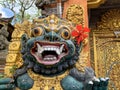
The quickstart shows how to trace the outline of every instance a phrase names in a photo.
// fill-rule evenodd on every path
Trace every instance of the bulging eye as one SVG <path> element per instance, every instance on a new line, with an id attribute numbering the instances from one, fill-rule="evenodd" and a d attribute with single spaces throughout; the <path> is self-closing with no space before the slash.
<path id="1" fill-rule="evenodd" d="M 33 36 L 41 36 L 43 33 L 43 29 L 41 27 L 37 27 L 33 29 L 32 32 Z"/>
<path id="2" fill-rule="evenodd" d="M 62 30 L 61 34 L 62 38 L 67 39 L 69 39 L 71 34 L 70 35 L 70 31 L 65 29 L 63 30 Z"/>

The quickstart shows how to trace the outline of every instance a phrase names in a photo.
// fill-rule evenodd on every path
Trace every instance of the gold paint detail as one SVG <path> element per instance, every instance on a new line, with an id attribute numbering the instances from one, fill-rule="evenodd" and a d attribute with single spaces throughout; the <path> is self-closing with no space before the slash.
<path id="1" fill-rule="evenodd" d="M 88 9 L 89 8 L 96 8 L 100 6 L 101 4 L 105 3 L 106 0 L 87 0 Z"/>
<path id="2" fill-rule="evenodd" d="M 34 81 L 34 85 L 32 89 L 29 90 L 52 90 L 53 87 L 54 89 L 55 90 L 63 90 L 60 83 L 63 78 L 68 75 L 68 71 L 67 71 L 61 75 L 52 77 L 47 77 L 37 74 L 36 74 L 30 70 L 28 70 L 28 74 Z"/>
<path id="3" fill-rule="evenodd" d="M 16 60 L 17 56 L 17 54 L 8 54 L 6 59 L 6 63 L 12 63 L 13 61 L 13 64 Z"/>
<path id="4" fill-rule="evenodd" d="M 44 29 L 48 31 L 52 31 L 57 32 L 63 27 L 68 28 L 66 29 L 71 30 L 70 27 L 72 24 L 72 23 L 67 21 L 67 22 L 64 20 L 62 20 L 53 14 L 54 15 L 51 15 L 45 18 L 41 19 L 34 19 L 32 28 L 34 28 L 38 26 L 44 27 Z M 61 23 L 62 23 L 62 24 L 61 25 Z"/>
<path id="5" fill-rule="evenodd" d="M 9 47 L 9 51 L 10 50 L 16 51 L 20 49 L 19 45 L 20 47 L 20 42 L 19 41 L 15 41 L 10 43 L 8 49 Z"/>
<path id="6" fill-rule="evenodd" d="M 82 71 L 83 73 L 85 68 L 88 64 L 87 60 L 88 62 L 88 56 L 89 58 L 88 54 L 89 55 L 87 51 L 86 53 L 82 51 L 80 54 L 79 59 L 76 63 L 75 65 L 77 69 L 81 72 Z"/>
<path id="7" fill-rule="evenodd" d="M 70 6 L 67 10 L 66 19 L 77 25 L 78 24 L 84 25 L 84 12 L 83 7 L 79 5 L 73 4 L 74 5 L 70 5 Z"/>
<path id="8" fill-rule="evenodd" d="M 118 9 L 113 9 L 111 10 L 110 10 L 103 15 L 102 14 L 101 22 L 99 22 L 97 28 L 98 26 L 98 30 L 112 30 L 110 31 L 116 30 L 120 30 L 120 10 Z"/>
<path id="9" fill-rule="evenodd" d="M 66 40 L 70 38 L 71 32 L 69 30 L 65 29 L 64 28 L 61 32 L 62 39 L 63 38 Z"/>

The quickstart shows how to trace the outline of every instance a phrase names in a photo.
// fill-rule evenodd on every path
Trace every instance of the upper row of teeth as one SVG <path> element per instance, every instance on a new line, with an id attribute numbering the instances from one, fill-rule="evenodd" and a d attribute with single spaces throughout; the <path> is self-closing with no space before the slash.
<path id="1" fill-rule="evenodd" d="M 56 50 L 60 48 L 56 48 L 48 47 L 46 48 L 45 46 L 44 50 L 45 50 L 51 51 Z"/>
<path id="2" fill-rule="evenodd" d="M 59 56 L 62 52 L 64 48 L 63 49 L 64 45 L 63 43 L 60 48 L 56 47 L 48 46 L 42 46 L 44 47 L 40 46 L 37 42 L 37 51 L 40 55 L 43 51 L 56 51 L 56 52 Z"/>

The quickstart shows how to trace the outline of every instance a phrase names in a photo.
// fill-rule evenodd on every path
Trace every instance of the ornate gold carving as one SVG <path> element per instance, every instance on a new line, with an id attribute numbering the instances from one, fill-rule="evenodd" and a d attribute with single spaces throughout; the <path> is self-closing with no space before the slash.
<path id="1" fill-rule="evenodd" d="M 110 10 L 103 15 L 101 19 L 101 22 L 98 23 L 98 29 L 101 30 L 101 29 L 103 30 L 107 29 L 105 30 L 113 30 L 111 31 L 116 30 L 120 30 L 119 27 L 120 29 L 120 10 L 118 9 L 112 9 L 114 10 Z"/>
<path id="2" fill-rule="evenodd" d="M 103 16 L 102 14 L 101 22 L 99 22 L 97 28 L 94 30 L 92 30 L 90 41 L 90 45 L 94 48 L 91 48 L 91 60 L 93 63 L 92 63 L 95 68 L 96 75 L 100 77 L 110 77 L 109 88 L 109 90 L 114 90 L 112 89 L 120 90 L 120 82 L 119 84 L 120 78 L 119 79 L 120 72 L 120 68 L 119 70 L 120 62 L 120 38 L 118 35 L 117 39 L 114 33 L 116 31 L 120 32 L 120 10 L 118 9 L 114 9 L 107 11 Z M 92 61 L 93 60 L 94 58 L 94 61 Z M 92 41 L 93 39 L 93 43 Z M 92 56 L 93 55 L 95 56 Z"/>
<path id="3" fill-rule="evenodd" d="M 32 27 L 35 27 L 39 25 L 44 26 L 44 28 L 48 31 L 52 30 L 53 31 L 58 32 L 59 30 L 62 26 L 67 27 L 70 31 L 71 29 L 67 26 L 71 26 L 72 25 L 71 22 L 67 22 L 63 20 L 62 20 L 53 14 L 53 15 L 46 17 L 48 18 L 40 19 L 34 19 L 33 23 L 34 23 Z M 63 25 L 60 24 L 61 22 L 62 24 Z M 48 24 L 48 26 L 45 25 Z"/>
<path id="4" fill-rule="evenodd" d="M 17 54 L 9 54 L 6 59 L 7 64 L 8 63 L 13 62 L 13 64 L 16 60 L 17 56 Z"/>
<path id="5" fill-rule="evenodd" d="M 12 42 L 11 42 L 8 49 L 11 50 L 15 51 L 20 50 L 20 49 L 19 45 L 20 47 L 20 42 L 16 41 Z"/>
<path id="6" fill-rule="evenodd" d="M 31 29 L 32 23 L 31 23 L 28 21 L 24 21 L 22 24 L 18 23 L 15 25 L 15 29 L 12 35 L 12 36 L 13 41 L 15 37 L 15 39 L 20 39 L 23 34 L 26 33 L 30 38 L 31 33 Z"/>
<path id="7" fill-rule="evenodd" d="M 87 51 L 86 53 L 82 51 L 80 54 L 79 59 L 76 64 L 75 64 L 77 69 L 80 71 L 84 72 L 84 69 L 87 65 L 88 67 L 88 61 L 89 55 Z"/>
<path id="8" fill-rule="evenodd" d="M 12 77 L 12 72 L 11 74 L 10 69 L 12 69 L 13 66 L 17 66 L 18 69 L 23 63 L 23 61 L 20 53 L 21 45 L 21 37 L 24 33 L 28 33 L 27 34 L 30 38 L 31 32 L 31 28 L 32 24 L 30 22 L 26 21 L 25 20 L 22 24 L 18 23 L 15 25 L 15 29 L 12 35 L 12 42 L 9 44 L 8 53 L 6 60 L 5 73 L 4 71 L 5 75 L 9 76 L 7 77 Z"/>
<path id="9" fill-rule="evenodd" d="M 29 90 L 52 90 L 53 86 L 54 88 L 54 90 L 63 90 L 60 83 L 63 78 L 68 75 L 68 71 L 67 71 L 63 74 L 58 76 L 52 77 L 45 77 L 41 75 L 36 74 L 30 70 L 28 70 L 28 73 L 30 76 L 34 81 L 34 85 L 32 89 Z"/>
<path id="10" fill-rule="evenodd" d="M 94 33 L 93 38 L 94 36 L 94 51 L 95 67 L 95 71 L 97 76 L 102 77 L 110 77 L 109 90 L 113 90 L 113 89 L 117 88 L 117 90 L 120 90 L 120 82 L 119 84 L 120 78 L 119 79 L 120 72 L 118 71 L 120 71 L 119 67 L 120 63 L 119 59 L 120 57 L 120 38 L 114 38 L 113 39 L 114 35 L 113 33 L 103 33 L 105 34 L 99 33 Z"/>
<path id="11" fill-rule="evenodd" d="M 80 24 L 84 25 L 84 21 L 83 18 L 84 20 L 83 14 L 84 16 L 84 12 L 83 7 L 82 7 L 79 5 L 73 4 L 75 5 L 72 5 L 68 8 L 66 16 L 66 20 L 67 19 L 75 24 Z"/>

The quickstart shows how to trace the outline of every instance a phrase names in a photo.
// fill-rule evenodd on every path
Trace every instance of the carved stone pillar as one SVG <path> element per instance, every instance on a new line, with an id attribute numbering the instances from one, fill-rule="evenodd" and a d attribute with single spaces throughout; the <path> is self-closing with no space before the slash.
<path id="1" fill-rule="evenodd" d="M 87 5 L 87 0 L 69 0 L 65 2 L 64 5 L 63 17 L 67 19 L 75 24 L 81 24 L 86 27 L 88 27 L 88 20 Z M 84 47 L 81 53 L 79 67 L 80 65 L 80 70 L 84 70 L 82 69 L 86 66 L 90 66 L 89 53 L 89 47 L 88 38 L 83 42 L 86 43 L 82 46 Z"/>

